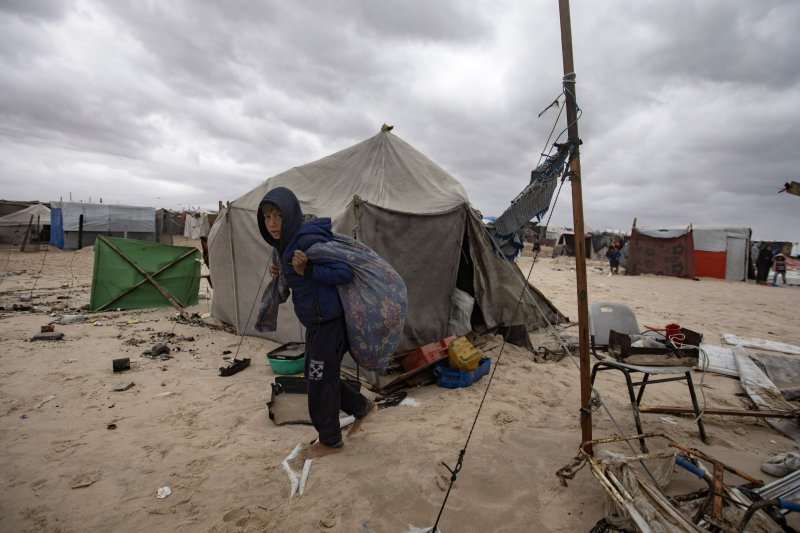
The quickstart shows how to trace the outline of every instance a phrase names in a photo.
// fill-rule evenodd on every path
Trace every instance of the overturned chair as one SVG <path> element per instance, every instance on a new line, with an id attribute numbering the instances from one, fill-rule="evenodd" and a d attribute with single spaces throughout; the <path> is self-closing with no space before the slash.
<path id="1" fill-rule="evenodd" d="M 648 366 L 624 363 L 610 358 L 605 358 L 597 353 L 598 348 L 608 350 L 610 331 L 631 335 L 640 335 L 640 329 L 634 312 L 624 304 L 616 302 L 596 302 L 589 305 L 589 322 L 592 353 L 599 361 L 593 365 L 590 379 L 593 386 L 598 372 L 612 370 L 620 371 L 625 378 L 637 431 L 640 435 L 644 433 L 641 422 L 639 408 L 647 385 L 677 381 L 686 381 L 701 438 L 704 443 L 709 443 L 705 430 L 693 383 L 690 366 Z M 648 452 L 644 438 L 640 438 L 640 446 L 643 452 Z M 643 374 L 641 381 L 633 381 L 632 374 Z M 651 375 L 660 376 L 670 376 L 650 379 Z"/>

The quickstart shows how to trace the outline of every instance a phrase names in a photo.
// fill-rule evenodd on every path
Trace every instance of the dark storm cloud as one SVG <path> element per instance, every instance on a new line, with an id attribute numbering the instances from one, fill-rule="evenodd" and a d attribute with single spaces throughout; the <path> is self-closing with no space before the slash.
<path id="1" fill-rule="evenodd" d="M 8 16 L 21 18 L 26 20 L 35 21 L 54 21 L 63 17 L 66 13 L 72 9 L 74 2 L 67 0 L 38 0 L 34 1 L 26 0 L 4 0 L 0 5 L 0 12 Z"/>
<path id="2" fill-rule="evenodd" d="M 794 29 L 800 24 L 800 5 L 795 2 L 751 2 L 743 4 L 716 1 L 699 3 L 673 2 L 647 6 L 638 5 L 633 8 L 633 16 L 639 18 L 643 31 L 652 35 L 642 51 L 654 59 L 645 65 L 646 70 L 654 74 L 667 73 L 671 76 L 688 80 L 706 79 L 719 83 L 728 82 L 787 87 L 798 82 L 798 70 L 786 68 L 786 58 L 796 53 L 798 41 L 797 33 Z M 643 17 L 650 17 L 651 23 L 644 22 Z"/>

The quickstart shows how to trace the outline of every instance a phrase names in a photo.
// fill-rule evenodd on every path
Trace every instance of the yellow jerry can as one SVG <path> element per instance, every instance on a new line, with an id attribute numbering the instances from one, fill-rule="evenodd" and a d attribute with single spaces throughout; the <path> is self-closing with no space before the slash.
<path id="1" fill-rule="evenodd" d="M 462 336 L 452 341 L 448 348 L 448 358 L 450 367 L 465 371 L 471 371 L 477 368 L 483 354 L 469 342 L 466 337 Z"/>

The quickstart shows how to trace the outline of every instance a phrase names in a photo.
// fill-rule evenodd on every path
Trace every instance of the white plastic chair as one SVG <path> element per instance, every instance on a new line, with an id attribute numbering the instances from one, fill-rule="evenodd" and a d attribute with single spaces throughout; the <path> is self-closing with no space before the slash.
<path id="1" fill-rule="evenodd" d="M 623 303 L 602 301 L 589 304 L 589 323 L 592 353 L 600 360 L 593 365 L 590 382 L 593 386 L 598 371 L 615 370 L 622 372 L 625 378 L 638 434 L 644 434 L 640 418 L 639 408 L 645 389 L 648 384 L 685 380 L 689 389 L 692 406 L 697 417 L 697 422 L 702 442 L 708 443 L 691 375 L 692 369 L 686 366 L 645 366 L 628 364 L 609 358 L 601 358 L 597 353 L 597 346 L 608 347 L 610 330 L 630 335 L 640 335 L 639 325 L 633 310 Z M 642 381 L 634 382 L 631 377 L 631 373 L 644 373 Z M 681 374 L 677 376 L 650 380 L 650 375 L 668 375 L 670 374 Z M 647 448 L 644 439 L 640 439 L 641 450 L 646 452 Z"/>
<path id="2" fill-rule="evenodd" d="M 617 332 L 629 335 L 639 335 L 640 329 L 635 314 L 627 305 L 616 302 L 606 302 L 596 302 L 589 305 L 590 332 L 594 352 L 595 345 L 607 346 L 609 341 L 609 334 L 612 329 Z"/>

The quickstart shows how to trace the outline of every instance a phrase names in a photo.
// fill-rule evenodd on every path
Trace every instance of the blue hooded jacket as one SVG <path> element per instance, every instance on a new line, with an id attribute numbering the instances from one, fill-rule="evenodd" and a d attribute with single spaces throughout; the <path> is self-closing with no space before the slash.
<path id="1" fill-rule="evenodd" d="M 349 284 L 353 279 L 353 271 L 346 263 L 338 261 L 327 261 L 323 264 L 308 262 L 303 275 L 298 274 L 294 269 L 291 262 L 296 250 L 305 251 L 314 244 L 333 240 L 330 218 L 322 218 L 303 223 L 303 214 L 297 199 L 292 191 L 284 187 L 279 187 L 269 191 L 261 201 L 257 215 L 258 227 L 263 238 L 271 246 L 277 249 L 281 263 L 279 267 L 291 290 L 296 316 L 307 329 L 315 329 L 321 323 L 343 316 L 343 310 L 336 285 Z M 282 216 L 281 239 L 275 239 L 268 233 L 261 209 L 264 204 L 273 204 L 280 209 Z"/>

